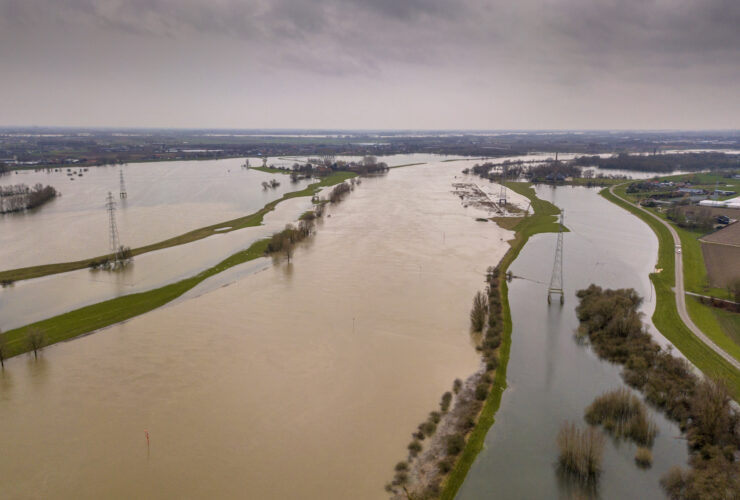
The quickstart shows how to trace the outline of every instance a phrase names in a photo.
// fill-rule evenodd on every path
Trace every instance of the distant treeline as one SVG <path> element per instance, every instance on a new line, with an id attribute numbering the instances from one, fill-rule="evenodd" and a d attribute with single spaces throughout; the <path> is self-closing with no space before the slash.
<path id="1" fill-rule="evenodd" d="M 2 175 L 8 173 L 9 173 L 10 169 L 7 164 L 0 162 L 0 175 Z"/>
<path id="2" fill-rule="evenodd" d="M 290 167 L 285 167 L 271 166 L 274 168 L 291 172 L 291 180 L 296 181 L 303 177 L 309 178 L 313 176 L 325 176 L 338 171 L 345 171 L 354 172 L 362 175 L 386 172 L 389 168 L 385 162 L 378 162 L 376 157 L 370 155 L 364 157 L 362 160 L 349 162 L 335 159 L 332 155 L 321 158 L 311 158 L 305 163 L 295 163 Z"/>
<path id="3" fill-rule="evenodd" d="M 58 193 L 54 187 L 48 185 L 45 187 L 40 183 L 31 188 L 24 184 L 20 184 L 7 186 L 0 186 L 0 213 L 6 213 L 17 212 L 37 207 L 56 197 Z"/>
<path id="4" fill-rule="evenodd" d="M 677 170 L 692 171 L 711 169 L 730 169 L 740 167 L 740 155 L 714 152 L 706 152 L 702 153 L 685 153 L 650 155 L 631 155 L 624 153 L 609 157 L 589 156 L 581 156 L 569 162 L 576 166 L 594 166 L 606 169 L 616 169 L 640 171 L 661 172 L 669 173 Z"/>

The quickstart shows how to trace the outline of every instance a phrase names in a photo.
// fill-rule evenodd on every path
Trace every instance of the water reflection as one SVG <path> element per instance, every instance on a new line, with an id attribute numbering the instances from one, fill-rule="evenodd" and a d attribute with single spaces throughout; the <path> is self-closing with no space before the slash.
<path id="1" fill-rule="evenodd" d="M 513 274 L 529 278 L 513 280 L 509 287 L 513 326 L 511 354 L 507 374 L 509 388 L 505 391 L 495 423 L 487 435 L 484 449 L 478 457 L 458 495 L 463 500 L 490 498 L 494 494 L 500 498 L 595 498 L 611 499 L 632 498 L 663 498 L 658 478 L 674 465 L 681 465 L 687 461 L 686 443 L 672 438 L 680 433 L 676 425 L 658 413 L 651 415 L 660 429 L 653 448 L 654 464 L 648 471 L 638 469 L 634 463 L 635 445 L 607 440 L 603 461 L 604 474 L 599 478 L 597 491 L 586 489 L 558 474 L 556 436 L 563 421 L 582 422 L 584 408 L 601 392 L 623 386 L 617 366 L 601 361 L 573 336 L 578 327 L 575 291 L 593 282 L 611 288 L 632 287 L 648 299 L 651 286 L 648 277 L 657 259 L 657 241 L 649 226 L 585 188 L 561 188 L 537 187 L 540 198 L 554 201 L 566 211 L 566 225 L 571 231 L 564 234 L 564 273 L 565 305 L 546 305 L 546 288 L 551 274 L 556 238 L 553 233 L 532 237 L 512 265 Z M 655 307 L 654 300 L 646 299 L 641 308 L 648 319 Z M 661 336 L 657 341 L 667 343 Z"/>

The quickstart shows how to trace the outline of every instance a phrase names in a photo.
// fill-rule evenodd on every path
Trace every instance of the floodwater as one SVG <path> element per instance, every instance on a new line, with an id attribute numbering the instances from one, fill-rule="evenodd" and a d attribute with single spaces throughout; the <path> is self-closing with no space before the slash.
<path id="1" fill-rule="evenodd" d="M 184 245 L 181 245 L 139 255 L 125 269 L 113 271 L 85 269 L 21 281 L 0 289 L 0 329 L 7 330 L 25 325 L 85 306 L 120 296 L 152 289 L 192 276 L 217 264 L 225 258 L 282 229 L 312 207 L 310 197 L 299 197 L 283 201 L 272 211 L 265 215 L 262 225 L 216 235 Z M 254 270 L 268 265 L 264 259 L 259 259 Z"/>
<path id="2" fill-rule="evenodd" d="M 244 159 L 134 163 L 123 166 L 91 167 L 81 176 L 67 176 L 66 166 L 60 172 L 20 171 L 0 178 L 0 185 L 23 183 L 32 186 L 37 183 L 53 186 L 63 195 L 38 208 L 24 213 L 0 215 L 0 270 L 84 259 L 109 253 L 109 224 L 105 204 L 108 192 L 112 192 L 117 203 L 116 217 L 121 244 L 134 248 L 164 240 L 191 230 L 250 214 L 287 192 L 300 190 L 311 182 L 306 180 L 291 183 L 288 177 L 241 168 Z M 119 170 L 123 170 L 128 197 L 123 200 L 119 199 Z M 275 189 L 264 190 L 260 183 L 277 177 L 281 184 Z M 77 173 L 79 168 L 69 167 Z"/>
<path id="3" fill-rule="evenodd" d="M 602 392 L 622 387 L 619 367 L 599 360 L 589 348 L 575 343 L 574 333 L 578 326 L 575 291 L 592 283 L 611 288 L 633 287 L 646 299 L 642 309 L 648 322 L 655 305 L 649 277 L 657 258 L 657 240 L 647 225 L 599 196 L 596 191 L 584 188 L 562 188 L 538 187 L 537 195 L 565 209 L 565 223 L 571 232 L 564 234 L 564 286 L 566 297 L 564 306 L 546 304 L 546 292 L 552 270 L 556 234 L 537 235 L 529 241 L 511 267 L 513 273 L 526 279 L 516 279 L 508 286 L 513 324 L 512 349 L 507 375 L 509 387 L 505 392 L 494 424 L 486 437 L 485 448 L 477 458 L 457 497 L 462 500 L 497 498 L 597 498 L 605 499 L 664 498 L 658 479 L 672 466 L 687 463 L 687 448 L 678 428 L 659 413 L 652 412 L 659 429 L 653 450 L 654 463 L 650 470 L 639 470 L 634 463 L 635 446 L 625 442 L 617 444 L 609 438 L 604 457 L 604 472 L 595 495 L 585 494 L 566 482 L 559 481 L 556 472 L 556 435 L 563 421 L 573 421 L 585 426 L 582 416 L 587 405 Z M 653 336 L 664 346 L 668 343 L 652 328 Z"/>
<path id="4" fill-rule="evenodd" d="M 477 209 L 463 207 L 450 188 L 462 167 L 458 162 L 396 169 L 383 177 L 366 179 L 344 202 L 331 208 L 314 236 L 296 252 L 292 263 L 278 262 L 257 274 L 240 265 L 208 280 L 176 303 L 96 333 L 47 348 L 36 362 L 30 355 L 12 358 L 0 374 L 0 417 L 3 447 L 0 463 L 5 498 L 236 498 L 369 499 L 384 498 L 383 484 L 391 477 L 393 464 L 405 456 L 410 435 L 456 378 L 464 378 L 479 368 L 479 357 L 472 347 L 467 323 L 473 293 L 482 288 L 485 268 L 499 261 L 512 234 L 491 223 L 476 222 Z"/>

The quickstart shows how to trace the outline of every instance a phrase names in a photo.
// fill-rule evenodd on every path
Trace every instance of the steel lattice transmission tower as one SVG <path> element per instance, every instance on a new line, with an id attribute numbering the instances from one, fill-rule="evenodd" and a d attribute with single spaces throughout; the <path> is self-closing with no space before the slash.
<path id="1" fill-rule="evenodd" d="M 561 211 L 559 223 L 559 228 L 554 262 L 552 274 L 547 296 L 548 304 L 551 303 L 553 294 L 559 294 L 561 306 L 564 302 L 563 279 L 563 243 L 564 211 Z"/>
<path id="2" fill-rule="evenodd" d="M 111 252 L 117 260 L 117 257 L 119 249 L 119 236 L 116 223 L 115 215 L 116 203 L 111 192 L 109 191 L 106 202 L 106 207 L 109 217 L 109 241 Z"/>
<path id="3" fill-rule="evenodd" d="M 119 195 L 121 199 L 127 198 L 127 193 L 125 184 L 124 177 L 123 169 L 122 168 L 119 170 L 120 176 L 120 191 Z"/>
<path id="4" fill-rule="evenodd" d="M 506 206 L 507 202 L 506 191 L 506 187 L 505 185 L 507 173 L 507 166 L 504 165 L 502 168 L 502 177 L 501 184 L 498 201 L 499 205 L 502 209 Z"/>

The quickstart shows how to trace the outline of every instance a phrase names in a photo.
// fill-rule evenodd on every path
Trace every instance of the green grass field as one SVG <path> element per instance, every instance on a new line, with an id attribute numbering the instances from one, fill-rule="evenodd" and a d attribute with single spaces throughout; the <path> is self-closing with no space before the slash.
<path id="1" fill-rule="evenodd" d="M 653 323 L 660 332 L 696 366 L 705 374 L 727 379 L 737 400 L 740 396 L 740 374 L 720 356 L 693 335 L 680 318 L 675 303 L 675 295 L 673 291 L 675 284 L 675 249 L 672 236 L 666 227 L 649 215 L 611 194 L 607 188 L 600 193 L 603 197 L 636 215 L 652 228 L 659 240 L 658 262 L 656 268 L 662 270 L 649 275 L 655 287 L 657 298 L 655 311 L 652 318 Z M 704 325 L 696 323 L 708 337 L 734 355 L 736 346 L 721 330 L 711 329 L 707 330 Z M 695 305 L 706 307 L 687 298 L 687 308 L 690 314 Z M 619 193 L 620 189 L 614 189 Z"/>
<path id="2" fill-rule="evenodd" d="M 495 415 L 500 406 L 503 393 L 507 387 L 506 372 L 510 354 L 511 338 L 513 328 L 508 299 L 508 287 L 506 279 L 500 279 L 504 329 L 499 354 L 499 365 L 496 371 L 492 387 L 479 416 L 475 427 L 468 437 L 464 448 L 455 465 L 445 480 L 440 497 L 443 500 L 453 500 L 473 463 L 483 447 L 487 433 L 495 421 Z M 535 234 L 547 232 L 557 232 L 559 228 L 556 217 L 561 211 L 554 205 L 537 197 L 534 190 L 529 183 L 507 182 L 506 186 L 530 199 L 534 212 L 531 216 L 519 219 L 519 223 L 515 226 L 516 236 L 509 242 L 511 246 L 499 265 L 500 275 L 504 276 L 509 266 L 516 258 L 530 237 Z"/>
<path id="3" fill-rule="evenodd" d="M 193 242 L 217 234 L 222 234 L 236 230 L 261 225 L 265 215 L 273 210 L 281 202 L 295 197 L 311 196 L 320 188 L 335 185 L 358 175 L 350 172 L 337 172 L 326 177 L 319 182 L 313 183 L 302 190 L 293 192 L 287 193 L 280 198 L 267 204 L 261 209 L 253 214 L 197 229 L 172 238 L 131 250 L 134 256 L 153 251 Z M 41 265 L 4 271 L 0 272 L 0 281 L 17 281 L 88 268 L 94 262 L 105 258 L 105 255 L 78 261 Z"/>

